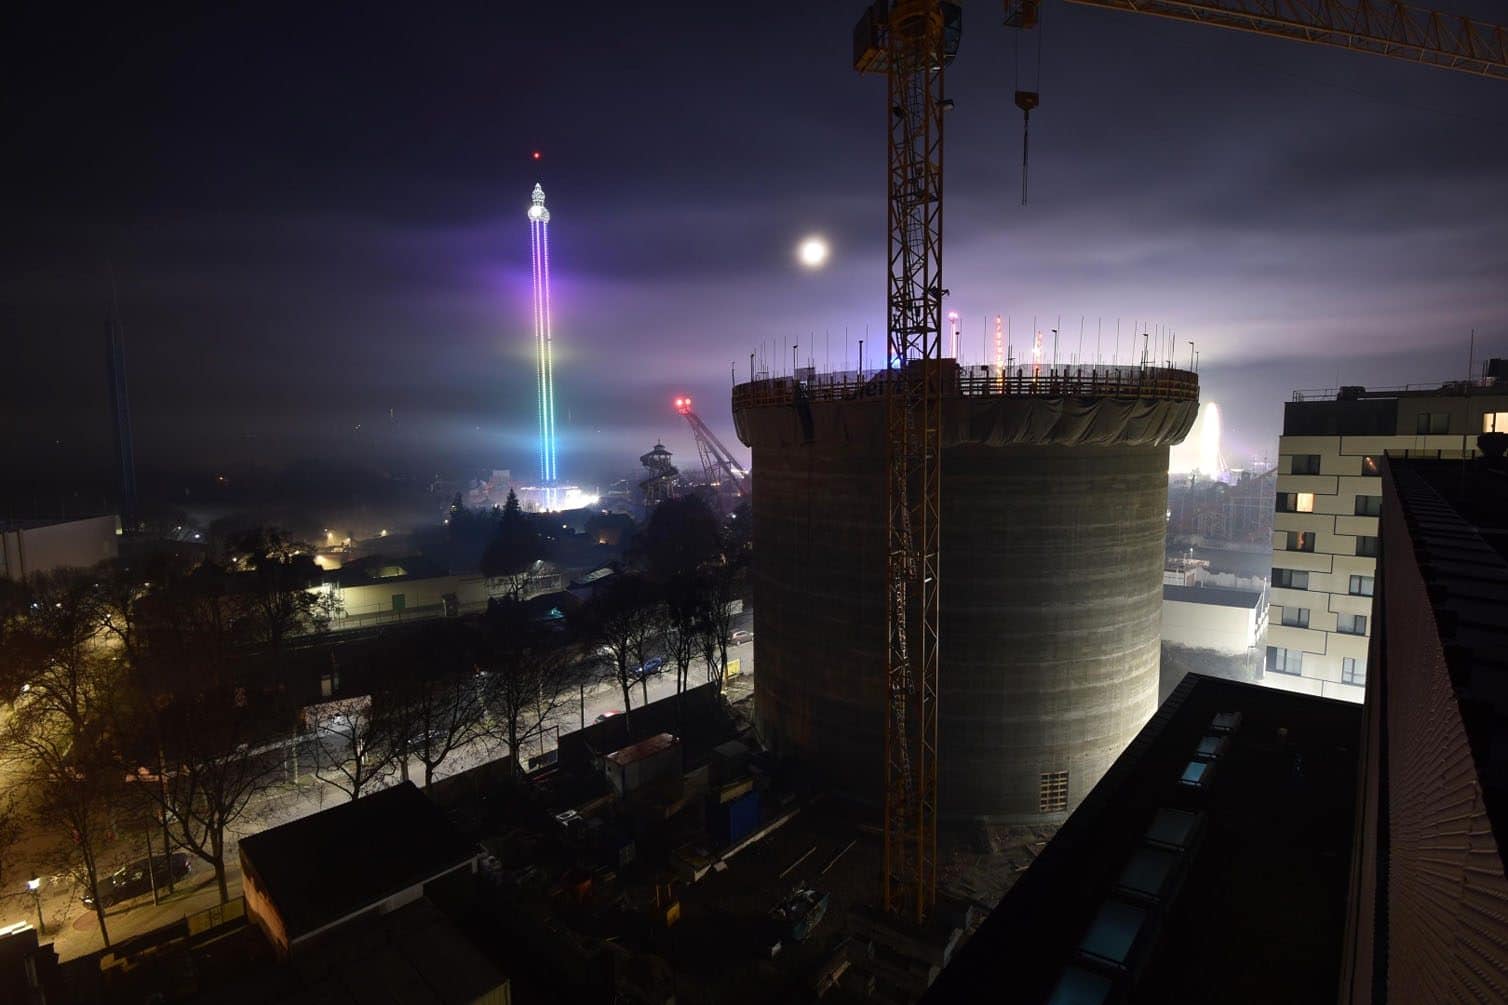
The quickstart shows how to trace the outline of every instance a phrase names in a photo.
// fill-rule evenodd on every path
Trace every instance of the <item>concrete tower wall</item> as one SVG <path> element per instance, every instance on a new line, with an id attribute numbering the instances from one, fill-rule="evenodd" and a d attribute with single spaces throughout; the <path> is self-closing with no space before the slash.
<path id="1" fill-rule="evenodd" d="M 1044 773 L 1067 771 L 1070 811 L 1157 708 L 1168 445 L 1182 438 L 1194 420 L 1197 400 L 957 397 L 945 408 L 942 502 L 939 729 L 941 810 L 945 818 L 1050 819 L 1039 803 Z M 740 437 L 753 450 L 754 600 L 757 613 L 755 699 L 756 725 L 766 745 L 801 762 L 838 791 L 865 803 L 877 802 L 883 767 L 884 406 L 882 397 L 741 407 L 735 394 L 735 417 Z"/>

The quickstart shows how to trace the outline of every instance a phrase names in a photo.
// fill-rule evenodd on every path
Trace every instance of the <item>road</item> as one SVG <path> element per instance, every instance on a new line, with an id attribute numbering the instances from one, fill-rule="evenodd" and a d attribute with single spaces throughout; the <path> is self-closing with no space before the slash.
<path id="1" fill-rule="evenodd" d="M 220 903 L 213 870 L 203 861 L 191 856 L 191 874 L 176 883 L 173 894 L 163 893 L 157 905 L 149 894 L 107 909 L 106 918 L 113 943 L 152 930 Z M 345 794 L 309 774 L 301 774 L 296 782 L 275 788 L 252 806 L 227 835 L 227 885 L 232 899 L 241 893 L 238 839 L 301 817 L 346 800 Z M 67 877 L 44 874 L 41 907 L 47 925 L 44 940 L 51 938 L 61 959 L 69 960 L 104 947 L 95 915 L 79 901 L 79 893 Z M 594 722 L 598 715 L 623 711 L 623 696 L 615 680 L 601 680 L 581 692 L 564 694 L 544 730 L 522 753 L 525 760 L 554 749 L 558 736 Z M 437 780 L 505 755 L 506 745 L 485 738 L 453 753 L 440 765 Z M 48 846 L 44 835 L 28 835 L 7 878 L 37 875 Z M 24 920 L 36 924 L 36 902 L 25 890 L 22 878 L 19 891 L 0 898 L 0 925 Z M 103 861 L 116 865 L 146 856 L 146 836 L 142 834 L 124 837 L 104 852 Z M 655 701 L 675 693 L 674 667 L 649 679 L 649 701 Z M 753 645 L 731 646 L 728 659 L 737 660 L 745 687 L 753 675 Z M 707 680 L 705 666 L 698 658 L 689 669 L 688 685 L 695 686 Z M 735 619 L 734 630 L 752 630 L 752 614 L 746 613 Z M 410 778 L 422 786 L 423 765 L 413 761 L 409 766 Z M 634 708 L 643 703 L 643 690 L 637 685 L 633 688 Z M 152 836 L 153 851 L 160 854 L 160 828 Z M 396 781 L 400 773 L 394 770 L 384 784 Z"/>

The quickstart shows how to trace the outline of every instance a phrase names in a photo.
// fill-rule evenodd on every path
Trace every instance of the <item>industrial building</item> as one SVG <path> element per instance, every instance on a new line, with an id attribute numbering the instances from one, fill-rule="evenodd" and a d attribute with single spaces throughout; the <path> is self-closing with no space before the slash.
<path id="1" fill-rule="evenodd" d="M 1088 792 L 1157 707 L 1168 448 L 1186 435 L 1198 410 L 1198 378 L 1170 368 L 963 368 L 945 358 L 942 424 L 940 659 L 940 803 L 943 817 L 1026 821 L 1062 819 Z M 755 718 L 760 738 L 771 751 L 803 763 L 835 791 L 873 806 L 880 796 L 885 689 L 886 448 L 884 371 L 756 380 L 733 388 L 735 426 L 759 473 L 753 499 L 753 597 L 759 613 Z"/>
<path id="2" fill-rule="evenodd" d="M 106 515 L 65 521 L 0 521 L 0 578 L 21 581 L 33 576 L 66 568 L 87 568 L 118 557 L 122 524 L 119 516 Z"/>
<path id="3" fill-rule="evenodd" d="M 1208 650 L 1224 656 L 1246 657 L 1253 653 L 1265 629 L 1266 607 L 1264 595 L 1259 591 L 1215 587 L 1172 585 L 1163 586 L 1162 639 L 1166 643 L 1197 650 Z"/>
<path id="4" fill-rule="evenodd" d="M 1297 392 L 1285 406 L 1283 434 L 1280 439 L 1268 636 L 1263 678 L 1270 686 L 1361 702 L 1366 679 L 1371 606 L 1376 573 L 1381 492 L 1380 462 L 1383 457 L 1466 458 L 1477 454 L 1476 437 L 1482 432 L 1508 431 L 1508 360 L 1489 360 L 1480 380 L 1374 389 L 1359 387 Z"/>

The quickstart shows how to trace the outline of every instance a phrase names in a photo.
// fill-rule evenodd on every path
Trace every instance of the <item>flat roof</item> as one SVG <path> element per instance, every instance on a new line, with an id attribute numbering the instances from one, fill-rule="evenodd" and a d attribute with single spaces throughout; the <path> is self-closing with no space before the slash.
<path id="1" fill-rule="evenodd" d="M 607 759 L 621 767 L 634 762 L 645 759 L 674 746 L 679 742 L 678 738 L 668 733 L 659 733 L 637 743 L 619 749 L 608 755 Z"/>
<path id="2" fill-rule="evenodd" d="M 309 952 L 275 965 L 262 964 L 249 971 L 227 976 L 223 986 L 211 988 L 213 1001 L 227 1005 L 335 1005 L 362 1005 L 400 1001 L 420 1005 L 453 1005 L 480 1000 L 507 982 L 494 965 L 425 897 L 385 915 L 369 916 L 340 930 Z"/>
<path id="3" fill-rule="evenodd" d="M 1362 710 L 1359 705 L 1189 673 L 938 978 L 924 1000 L 929 1003 L 1007 1000 L 1028 1003 L 1087 1000 L 1073 995 L 1089 987 L 1125 998 L 1086 999 L 1152 1003 L 1218 1000 L 1232 1004 L 1326 1000 L 1338 985 L 1342 952 Z M 1205 772 L 1207 782 L 1198 788 L 1178 784 L 1205 735 L 1228 735 L 1229 747 Z"/>
<path id="4" fill-rule="evenodd" d="M 464 838 L 439 808 L 409 781 L 241 839 L 240 854 L 277 910 L 291 941 L 457 867 L 481 854 L 476 846 Z"/>
<path id="5" fill-rule="evenodd" d="M 1254 610 L 1259 606 L 1262 596 L 1260 592 L 1219 587 L 1193 587 L 1165 584 L 1163 588 L 1163 600 Z"/>

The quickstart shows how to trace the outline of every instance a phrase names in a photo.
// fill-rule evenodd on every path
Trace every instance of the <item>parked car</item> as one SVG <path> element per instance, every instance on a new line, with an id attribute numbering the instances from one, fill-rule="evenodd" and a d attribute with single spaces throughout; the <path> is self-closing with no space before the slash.
<path id="1" fill-rule="evenodd" d="M 148 873 L 148 859 L 144 857 L 120 868 L 99 880 L 99 891 L 102 906 L 107 907 L 152 892 L 154 876 L 159 887 L 167 883 L 170 870 L 172 879 L 176 881 L 188 875 L 191 870 L 191 860 L 186 852 L 176 852 L 169 856 L 157 855 L 152 858 L 153 872 Z M 86 891 L 81 900 L 88 907 L 94 907 L 93 900 Z"/>
<path id="2" fill-rule="evenodd" d="M 611 717 L 622 714 L 620 710 L 611 710 L 597 715 L 594 721 L 598 723 L 602 722 Z"/>
<path id="3" fill-rule="evenodd" d="M 736 646 L 752 642 L 753 638 L 753 632 L 748 630 L 736 630 L 731 633 L 729 637 L 730 644 Z"/>
<path id="4" fill-rule="evenodd" d="M 660 672 L 664 668 L 666 661 L 664 657 L 657 656 L 646 660 L 634 673 L 635 679 L 654 675 Z"/>

